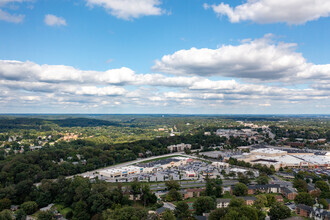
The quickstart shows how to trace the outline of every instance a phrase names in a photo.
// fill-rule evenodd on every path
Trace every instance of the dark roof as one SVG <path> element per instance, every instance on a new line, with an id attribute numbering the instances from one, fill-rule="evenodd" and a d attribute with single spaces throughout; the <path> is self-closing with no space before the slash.
<path id="1" fill-rule="evenodd" d="M 265 185 L 250 185 L 249 184 L 248 189 L 263 189 L 276 188 L 280 188 L 280 185 L 278 184 L 267 184 Z"/>
<path id="2" fill-rule="evenodd" d="M 217 199 L 217 201 L 216 199 L 217 203 L 226 202 L 230 202 L 232 200 L 230 199 Z"/>
<path id="3" fill-rule="evenodd" d="M 248 197 L 238 197 L 236 198 L 240 198 L 246 201 L 248 200 L 252 200 L 255 201 L 256 199 L 256 197 L 250 197 L 246 196 Z"/>
<path id="4" fill-rule="evenodd" d="M 159 214 L 160 214 L 166 211 L 168 208 L 162 207 L 157 209 L 156 208 L 156 212 Z"/>
<path id="5" fill-rule="evenodd" d="M 284 192 L 287 194 L 292 193 L 296 192 L 295 191 L 286 187 L 283 187 L 282 190 Z"/>
<path id="6" fill-rule="evenodd" d="M 308 191 L 310 191 L 315 190 L 315 186 L 311 184 L 308 184 L 307 187 Z"/>
<path id="7" fill-rule="evenodd" d="M 205 216 L 195 216 L 195 219 L 198 220 L 207 220 L 207 217 Z"/>
<path id="8" fill-rule="evenodd" d="M 313 210 L 312 207 L 302 204 L 299 204 L 295 207 L 297 208 L 305 210 L 311 212 Z"/>

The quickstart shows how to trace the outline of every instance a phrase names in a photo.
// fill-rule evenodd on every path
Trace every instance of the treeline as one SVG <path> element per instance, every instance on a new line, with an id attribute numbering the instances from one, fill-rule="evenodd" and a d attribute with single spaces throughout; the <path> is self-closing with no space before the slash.
<path id="1" fill-rule="evenodd" d="M 120 207 L 133 205 L 133 201 L 129 199 L 129 194 L 134 193 L 139 194 L 144 203 L 145 207 L 154 205 L 157 201 L 156 197 L 150 190 L 149 186 L 129 188 L 124 188 L 119 184 L 115 187 L 110 184 L 103 181 L 96 180 L 93 182 L 86 178 L 78 177 L 71 179 L 65 179 L 63 176 L 55 180 L 43 180 L 40 186 L 36 187 L 27 182 L 21 183 L 21 188 L 19 192 L 15 191 L 1 191 L 0 208 L 2 209 L 9 209 L 11 204 L 22 204 L 19 211 L 15 212 L 21 216 L 34 214 L 39 208 L 45 207 L 53 203 L 58 204 L 57 209 L 65 209 L 65 218 L 85 220 L 102 218 L 102 212 L 108 209 L 113 210 Z M 42 211 L 39 215 L 46 215 Z M 19 197 L 15 196 L 19 193 Z"/>
<path id="2" fill-rule="evenodd" d="M 49 130 L 55 126 L 66 127 L 86 127 L 109 126 L 122 126 L 118 123 L 104 120 L 85 118 L 72 118 L 53 120 L 48 120 L 36 118 L 24 118 L 26 117 L 18 118 L 9 118 L 3 117 L 5 118 L 0 118 L 0 131 L 7 131 L 13 129 L 24 129 Z"/>

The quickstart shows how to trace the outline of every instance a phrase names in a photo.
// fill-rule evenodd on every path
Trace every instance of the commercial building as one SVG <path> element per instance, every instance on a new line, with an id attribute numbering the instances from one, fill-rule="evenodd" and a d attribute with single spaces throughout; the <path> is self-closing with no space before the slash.
<path id="1" fill-rule="evenodd" d="M 181 152 L 187 149 L 191 149 L 191 144 L 187 144 L 181 143 L 182 144 L 172 145 L 171 145 L 166 148 L 172 152 Z"/>
<path id="2" fill-rule="evenodd" d="M 280 167 L 299 168 L 314 168 L 323 167 L 327 168 L 330 167 L 330 155 L 317 155 L 311 152 L 303 151 L 294 149 L 290 150 L 291 149 L 282 150 L 271 148 L 261 148 L 253 150 L 249 153 L 244 153 L 243 155 L 236 157 L 238 160 L 242 160 L 249 163 L 254 164 L 260 164 L 265 165 L 269 167 L 273 165 L 277 171 Z"/>

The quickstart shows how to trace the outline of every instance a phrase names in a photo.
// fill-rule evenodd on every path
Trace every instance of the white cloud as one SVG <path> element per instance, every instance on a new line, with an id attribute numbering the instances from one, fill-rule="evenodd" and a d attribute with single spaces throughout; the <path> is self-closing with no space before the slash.
<path id="1" fill-rule="evenodd" d="M 67 24 L 65 19 L 61 17 L 57 17 L 57 16 L 51 14 L 47 14 L 46 16 L 45 14 L 45 17 L 44 21 L 46 25 L 51 26 L 66 26 Z"/>
<path id="2" fill-rule="evenodd" d="M 233 108 L 244 105 L 252 109 L 258 108 L 263 109 L 269 105 L 275 108 L 285 105 L 296 105 L 308 103 L 315 105 L 329 105 L 329 93 L 326 87 L 328 80 L 317 80 L 322 83 L 323 87 L 319 84 L 313 84 L 309 89 L 291 89 L 283 87 L 258 84 L 240 83 L 233 79 L 227 80 L 214 80 L 203 77 L 189 76 L 168 76 L 160 74 L 138 74 L 126 67 L 104 71 L 80 70 L 70 66 L 58 65 L 41 65 L 28 61 L 24 62 L 9 60 L 0 60 L 0 111 L 5 112 L 30 108 L 34 110 L 47 106 L 48 110 L 57 112 L 66 109 L 72 112 L 80 112 L 88 108 L 100 109 L 121 108 L 126 105 L 125 109 L 136 113 L 139 108 L 145 113 L 158 108 L 161 113 L 165 108 L 174 113 L 180 108 L 180 112 L 187 110 L 205 108 L 207 114 L 211 108 L 217 113 L 217 108 Z"/>
<path id="3" fill-rule="evenodd" d="M 247 2 L 242 4 L 235 7 L 231 7 L 227 4 L 221 3 L 218 5 L 212 5 L 204 4 L 204 9 L 212 8 L 214 12 L 220 16 L 225 15 L 229 17 L 230 22 L 235 23 L 243 21 L 250 20 L 257 23 L 274 23 L 281 22 L 289 24 L 303 24 L 309 21 L 316 20 L 322 17 L 326 17 L 330 16 L 330 0 L 247 0 Z"/>
<path id="4" fill-rule="evenodd" d="M 224 45 L 216 49 L 201 48 L 203 49 L 192 48 L 188 50 L 181 50 L 169 55 L 165 55 L 160 60 L 156 60 L 152 70 L 170 74 L 181 75 L 217 76 L 251 79 L 255 79 L 263 81 L 279 81 L 279 82 L 295 80 L 318 79 L 330 79 L 330 65 L 316 65 L 312 63 L 308 63 L 301 53 L 294 51 L 297 45 L 292 43 L 276 42 L 272 41 L 270 34 L 260 39 L 242 41 L 240 45 L 235 46 L 231 45 Z"/>
<path id="5" fill-rule="evenodd" d="M 24 19 L 25 16 L 23 15 L 14 15 L 0 9 L 0 20 L 13 23 L 21 23 Z"/>
<path id="6" fill-rule="evenodd" d="M 163 11 L 160 7 L 157 7 L 161 4 L 161 0 L 86 0 L 88 6 L 99 6 L 103 7 L 112 15 L 118 18 L 128 20 L 138 18 L 144 16 L 156 15 L 160 15 L 164 13 L 164 9 Z"/>

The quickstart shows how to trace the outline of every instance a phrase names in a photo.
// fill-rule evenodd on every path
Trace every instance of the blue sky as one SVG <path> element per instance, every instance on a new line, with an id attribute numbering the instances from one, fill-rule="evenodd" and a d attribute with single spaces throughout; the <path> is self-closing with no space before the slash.
<path id="1" fill-rule="evenodd" d="M 0 112 L 5 113 L 187 113 L 210 113 L 214 114 L 233 113 L 275 114 L 280 113 L 316 113 L 329 114 L 330 72 L 329 45 L 330 33 L 330 5 L 327 0 L 319 1 L 319 5 L 312 0 L 255 0 L 261 7 L 255 9 L 253 1 L 223 0 L 73 0 L 0 0 L 0 93 Z M 313 9 L 307 12 L 303 5 Z"/>

